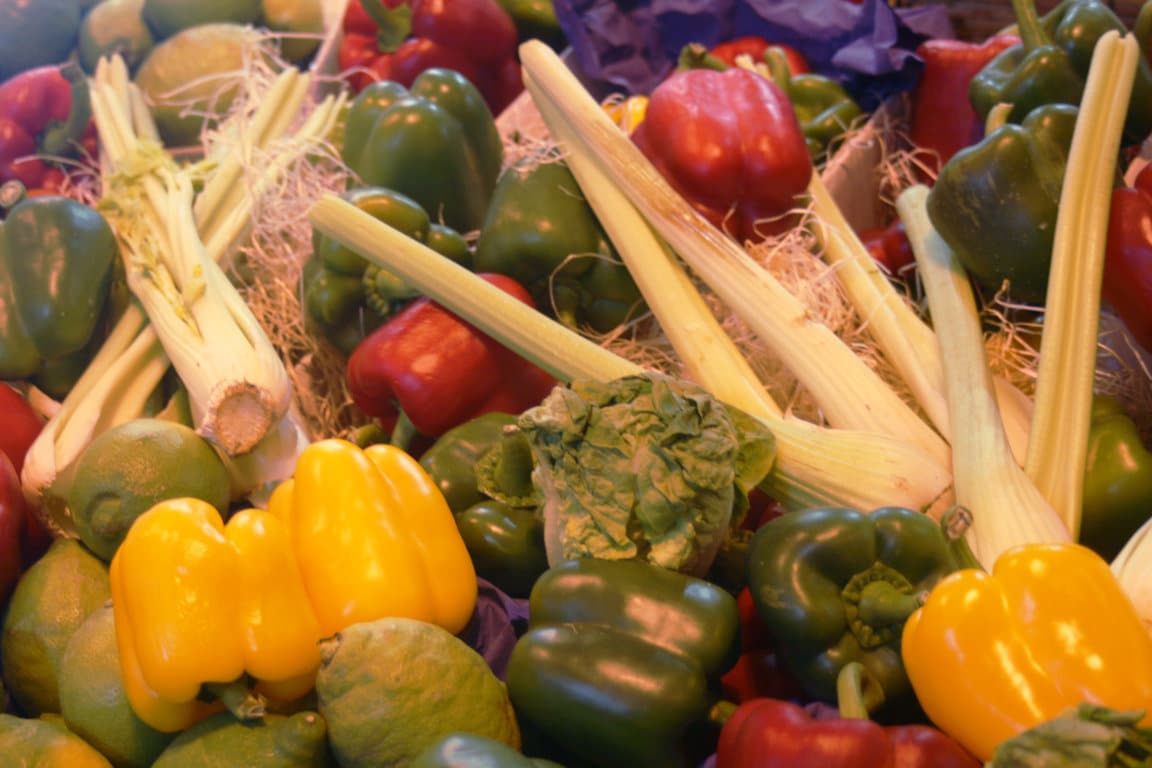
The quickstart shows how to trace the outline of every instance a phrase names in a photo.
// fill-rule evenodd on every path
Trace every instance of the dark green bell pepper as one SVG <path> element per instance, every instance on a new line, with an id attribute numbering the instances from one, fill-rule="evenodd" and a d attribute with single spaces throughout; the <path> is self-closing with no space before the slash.
<path id="1" fill-rule="evenodd" d="M 342 141 L 342 159 L 357 176 L 357 185 L 386 187 L 403 193 L 421 205 L 433 219 L 463 234 L 480 229 L 503 163 L 503 143 L 488 105 L 474 85 L 460 73 L 440 67 L 422 71 L 408 89 L 393 81 L 382 80 L 370 84 L 356 96 L 348 110 Z"/>
<path id="2" fill-rule="evenodd" d="M 956 543 L 948 538 L 937 521 L 918 511 L 887 506 L 867 513 L 845 508 L 813 508 L 787 513 L 766 523 L 756 531 L 749 546 L 749 587 L 758 614 L 778 640 L 780 657 L 811 698 L 831 702 L 836 700 L 836 683 L 840 670 L 850 662 L 860 662 L 881 685 L 887 706 L 897 708 L 915 700 L 900 656 L 900 640 L 904 622 L 921 603 L 922 595 L 944 576 L 958 569 L 962 561 Z"/>
<path id="3" fill-rule="evenodd" d="M 965 267 L 989 296 L 999 290 L 1005 280 L 1009 281 L 1011 299 L 1041 305 L 1045 299 L 1060 195 L 1078 108 L 1065 104 L 1047 104 L 1031 111 L 1021 124 L 1004 124 L 973 145 L 956 153 L 942 168 L 928 196 L 927 207 L 932 224 Z"/>
<path id="4" fill-rule="evenodd" d="M 560 51 L 567 46 L 567 38 L 558 20 L 552 0 L 496 0 L 511 17 L 517 29 L 519 40 L 539 39 L 555 50 Z"/>
<path id="5" fill-rule="evenodd" d="M 793 107 L 807 142 L 810 156 L 815 159 L 824 154 L 830 143 L 847 132 L 864 112 L 841 84 L 827 77 L 815 73 L 791 74 L 785 52 L 781 48 L 770 46 L 765 53 L 765 59 L 773 80 L 787 96 Z"/>
<path id="6" fill-rule="evenodd" d="M 490 738 L 468 733 L 454 733 L 442 738 L 421 752 L 410 764 L 410 768 L 561 768 L 555 763 L 542 759 L 530 758 L 503 743 Z"/>
<path id="7" fill-rule="evenodd" d="M 1152 454 L 1143 443 L 1135 422 L 1125 411 L 1121 402 L 1114 397 L 1097 394 L 1093 400 L 1086 458 L 1082 502 L 1081 526 L 1078 540 L 1108 560 L 1114 559 L 1136 530 L 1152 516 Z"/>
<path id="8" fill-rule="evenodd" d="M 538 579 L 529 598 L 530 629 L 516 642 L 506 670 L 508 691 L 519 721 L 580 761 L 603 768 L 696 765 L 715 745 L 715 732 L 710 740 L 698 738 L 718 710 L 718 678 L 733 665 L 739 653 L 739 613 L 735 597 L 709 582 L 641 561 L 582 559 L 557 564 Z"/>
<path id="9" fill-rule="evenodd" d="M 346 355 L 368 334 L 419 293 L 393 274 L 381 269 L 338 241 L 314 231 L 312 254 L 303 266 L 301 280 L 306 320 L 309 328 L 320 334 Z M 419 203 L 397 191 L 381 187 L 357 187 L 340 195 L 348 202 L 462 265 L 469 266 L 472 254 L 466 240 L 457 232 L 443 225 L 431 222 L 428 213 Z"/>
<path id="10" fill-rule="evenodd" d="M 1038 15 L 1032 0 L 1011 0 L 1022 42 L 1003 51 L 971 80 L 969 92 L 970 102 L 980 117 L 986 117 L 997 103 L 1013 104 L 1008 120 L 1017 123 L 1038 106 L 1050 103 L 1080 104 L 1095 44 L 1105 32 L 1114 31 L 1124 35 L 1127 31 L 1125 24 L 1108 5 L 1100 0 L 1064 0 L 1042 17 Z M 1142 56 L 1139 61 L 1125 127 L 1126 137 L 1132 141 L 1142 141 L 1152 129 L 1152 69 Z"/>
<path id="11" fill-rule="evenodd" d="M 474 269 L 479 272 L 495 272 L 514 278 L 530 291 L 537 306 L 571 327 L 588 327 L 597 332 L 605 333 L 646 311 L 639 291 L 626 267 L 621 263 L 590 205 L 579 193 L 579 186 L 564 161 L 538 162 L 526 160 L 512 166 L 500 176 L 475 247 Z"/>
<path id="12" fill-rule="evenodd" d="M 512 597 L 527 598 L 537 580 L 548 568 L 543 524 L 534 508 L 516 507 L 494 499 L 474 504 L 455 517 L 457 527 L 474 564 L 477 575 L 487 580 Z"/>
<path id="13" fill-rule="evenodd" d="M 118 245 L 113 231 L 101 213 L 86 204 L 61 196 L 21 197 L 23 190 L 17 182 L 4 187 L 5 196 L 11 193 L 15 201 L 0 224 L 0 380 L 30 380 L 54 398 L 63 398 L 102 342 L 102 331 L 114 304 L 109 299 L 118 263 Z"/>
<path id="14" fill-rule="evenodd" d="M 475 504 L 488 500 L 488 496 L 479 489 L 476 468 L 477 461 L 502 439 L 506 429 L 516 424 L 517 415 L 499 412 L 492 412 L 476 417 L 445 432 L 420 456 L 420 463 L 429 474 L 445 497 L 452 512 L 458 515 Z"/>

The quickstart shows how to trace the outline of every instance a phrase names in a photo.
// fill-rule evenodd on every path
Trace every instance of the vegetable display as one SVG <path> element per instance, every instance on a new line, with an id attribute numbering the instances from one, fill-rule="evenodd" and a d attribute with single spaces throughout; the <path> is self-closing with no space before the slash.
<path id="1" fill-rule="evenodd" d="M 28 58 L 0 87 L 0 264 L 0 687 L 3 755 L 97 765 L 245 764 L 719 768 L 798 766 L 1144 765 L 1152 752 L 1152 396 L 1147 280 L 1152 4 L 1000 0 L 977 35 L 969 6 L 813 0 L 806 4 L 577 0 L 205 0 L 75 0 L 80 32 L 61 6 L 57 32 L 70 50 L 32 64 L 33 37 L 0 48 L 0 67 Z M 221 55 L 181 55 L 181 38 Z"/>

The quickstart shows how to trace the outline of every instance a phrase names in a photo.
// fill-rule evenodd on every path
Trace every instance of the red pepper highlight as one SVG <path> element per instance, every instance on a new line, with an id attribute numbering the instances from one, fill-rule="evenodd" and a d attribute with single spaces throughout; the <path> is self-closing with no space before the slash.
<path id="1" fill-rule="evenodd" d="M 392 80 L 408 88 L 420 73 L 431 68 L 447 68 L 460 73 L 480 90 L 493 113 L 498 114 L 524 89 L 517 55 L 518 37 L 514 21 L 496 0 L 349 0 L 342 23 L 343 40 L 338 53 L 338 65 L 353 92 L 358 92 L 374 80 Z"/>
<path id="2" fill-rule="evenodd" d="M 1152 352 L 1152 243 L 1152 164 L 1138 172 L 1132 187 L 1117 187 L 1112 194 L 1106 244 L 1106 254 L 1102 285 L 1102 296 L 1124 323 L 1135 340 L 1144 350 Z"/>
<path id="3" fill-rule="evenodd" d="M 731 67 L 737 66 L 737 56 L 748 55 L 754 63 L 765 63 L 765 53 L 769 47 L 777 47 L 783 51 L 789 66 L 789 71 L 792 76 L 811 72 L 811 67 L 804 54 L 797 49 L 789 45 L 778 43 L 774 43 L 762 37 L 756 36 L 742 36 L 715 46 L 708 52 Z"/>
<path id="4" fill-rule="evenodd" d="M 980 140 L 984 134 L 984 124 L 971 105 L 968 95 L 970 81 L 989 61 L 1005 49 L 1020 42 L 1017 35 L 1005 34 L 991 37 L 981 43 L 939 38 L 926 40 L 917 47 L 916 54 L 924 60 L 924 69 L 912 96 L 912 114 L 910 120 L 910 138 L 917 147 L 934 151 L 936 156 L 925 159 L 930 177 L 934 179 L 940 167 L 959 150 Z"/>
<path id="5" fill-rule="evenodd" d="M 417 299 L 366 338 L 351 352 L 346 375 L 353 400 L 365 413 L 379 420 L 385 429 L 393 430 L 402 410 L 419 434 L 435 437 L 468 420 L 490 412 L 518 413 L 540 403 L 556 383 L 555 378 L 425 296 Z M 502 275 L 481 272 L 479 276 L 525 303 L 533 305 L 529 293 L 517 281 Z"/>
<path id="6" fill-rule="evenodd" d="M 755 240 L 789 229 L 796 218 L 787 214 L 795 208 L 797 196 L 805 191 L 813 170 L 804 134 L 789 99 L 775 83 L 759 74 L 739 67 L 722 71 L 695 69 L 676 71 L 651 92 L 645 118 L 633 134 L 634 141 L 672 186 L 711 222 L 739 240 Z"/>

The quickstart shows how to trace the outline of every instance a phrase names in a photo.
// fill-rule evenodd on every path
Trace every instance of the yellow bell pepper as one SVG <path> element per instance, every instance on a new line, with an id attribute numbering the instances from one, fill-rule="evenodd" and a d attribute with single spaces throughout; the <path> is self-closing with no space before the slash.
<path id="1" fill-rule="evenodd" d="M 309 445 L 298 458 L 294 477 L 277 487 L 268 506 L 287 522 L 303 579 L 325 636 L 335 634 L 351 624 L 386 617 L 412 618 L 439 625 L 455 634 L 467 625 L 475 608 L 478 587 L 474 566 L 442 492 L 416 459 L 395 446 L 379 444 L 363 449 L 343 439 L 325 439 Z"/>
<path id="2" fill-rule="evenodd" d="M 602 106 L 609 116 L 626 134 L 631 135 L 637 127 L 645 118 L 648 104 L 648 97 L 641 95 L 636 95 L 624 98 L 611 98 L 605 101 Z"/>
<path id="3" fill-rule="evenodd" d="M 942 579 L 904 625 L 902 651 L 906 671 L 925 714 L 942 730 L 950 734 L 982 760 L 989 760 L 998 743 L 1084 702 L 1152 714 L 1152 638 L 1105 561 L 1088 548 L 1073 544 L 1019 546 L 1001 554 L 990 573 L 977 569 L 960 570 Z"/>
<path id="4" fill-rule="evenodd" d="M 250 676 L 269 697 L 291 700 L 311 690 L 319 663 L 320 630 L 294 559 L 285 522 L 256 508 L 235 513 L 226 526 L 214 506 L 197 499 L 181 498 L 158 503 L 137 519 L 115 555 L 110 570 L 116 637 L 126 695 L 134 711 L 147 724 L 165 733 L 182 730 L 225 707 L 222 701 L 205 702 L 198 699 L 204 689 L 220 691 L 233 710 L 242 715 L 241 706 L 252 705 L 251 716 L 263 714 L 260 698 L 247 695 L 245 676 Z M 235 703 L 229 697 L 240 692 Z"/>

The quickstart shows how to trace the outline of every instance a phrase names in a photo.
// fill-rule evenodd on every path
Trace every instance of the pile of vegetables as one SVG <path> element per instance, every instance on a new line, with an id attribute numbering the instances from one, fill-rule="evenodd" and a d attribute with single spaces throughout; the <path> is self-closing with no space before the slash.
<path id="1" fill-rule="evenodd" d="M 749 29 L 710 29 L 594 2 L 353 0 L 322 13 L 289 4 L 106 0 L 81 9 L 49 60 L 23 62 L 0 92 L 13 94 L 0 163 L 0 594 L 6 606 L 0 634 L 0 753 L 73 765 L 189 765 L 640 766 L 907 765 L 1152 765 L 1152 455 L 1148 166 L 1139 149 L 1152 129 L 1151 2 L 1131 26 L 1097 0 L 1068 0 L 1042 16 L 1029 0 L 1011 0 L 1017 25 L 986 41 L 956 41 L 904 10 L 839 0 L 832 28 L 744 8 Z M 651 49 L 620 70 L 626 32 L 649 29 Z M 189 79 L 183 68 L 214 45 L 233 56 Z M 892 54 L 869 72 L 856 52 L 871 44 Z M 589 29 L 596 18 L 616 31 L 609 46 Z M 169 441 L 138 457 L 131 439 Z"/>

